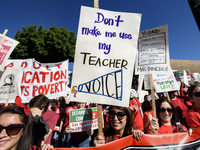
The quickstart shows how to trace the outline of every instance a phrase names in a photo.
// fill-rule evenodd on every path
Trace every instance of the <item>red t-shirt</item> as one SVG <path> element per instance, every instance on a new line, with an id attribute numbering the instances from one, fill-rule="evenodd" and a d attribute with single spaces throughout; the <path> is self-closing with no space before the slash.
<path id="1" fill-rule="evenodd" d="M 149 112 L 153 117 L 153 111 L 151 110 L 146 110 L 148 111 L 144 112 L 143 119 L 143 123 L 145 126 L 148 122 L 148 116 L 147 118 Z"/>
<path id="2" fill-rule="evenodd" d="M 186 116 L 186 120 L 188 128 L 189 127 L 196 127 L 194 128 L 200 127 L 200 108 L 199 108 L 195 106 L 195 107 L 188 112 Z"/>
<path id="3" fill-rule="evenodd" d="M 144 130 L 143 121 L 142 115 L 139 108 L 140 107 L 142 106 L 138 99 L 136 98 L 132 99 L 129 103 L 129 106 L 132 111 L 134 107 L 135 104 L 136 106 L 137 111 L 135 113 L 134 112 L 132 116 L 135 124 L 136 129 L 143 130 Z"/>
<path id="4" fill-rule="evenodd" d="M 159 127 L 158 134 L 162 134 L 160 133 L 164 134 L 169 133 L 173 133 L 173 130 L 172 125 L 162 125 Z M 150 134 L 151 132 L 151 128 L 150 124 L 147 128 L 147 133 Z M 177 130 L 176 126 L 173 125 L 174 129 L 174 132 L 177 132 Z M 181 124 L 186 131 L 187 131 L 187 128 L 183 125 Z"/>
<path id="5" fill-rule="evenodd" d="M 69 114 L 71 110 L 74 110 L 78 108 L 75 106 L 70 106 L 66 109 L 65 114 L 65 122 L 63 126 L 63 127 L 67 127 L 65 126 L 69 125 L 69 115 L 71 114 Z"/>
<path id="6" fill-rule="evenodd" d="M 183 102 L 178 98 L 177 98 L 174 100 L 171 99 L 171 102 L 174 106 L 175 107 L 178 114 L 178 117 L 181 118 L 185 118 L 187 114 L 187 108 Z"/>

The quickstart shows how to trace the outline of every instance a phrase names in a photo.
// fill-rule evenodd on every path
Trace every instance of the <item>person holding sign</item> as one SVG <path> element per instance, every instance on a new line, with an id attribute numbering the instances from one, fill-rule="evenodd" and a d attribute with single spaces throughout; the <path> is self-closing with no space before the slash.
<path id="1" fill-rule="evenodd" d="M 109 126 L 108 131 L 105 132 L 105 137 L 101 136 L 96 136 L 94 139 L 94 144 L 95 146 L 99 146 L 103 144 L 108 143 L 115 140 L 125 137 L 132 134 L 136 139 L 140 140 L 141 137 L 144 133 L 142 131 L 138 130 L 135 129 L 134 121 L 133 120 L 131 111 L 129 107 L 123 107 L 115 106 L 111 106 L 109 110 Z"/>
<path id="2" fill-rule="evenodd" d="M 184 126 L 179 124 L 180 121 L 179 120 L 176 114 L 176 110 L 172 103 L 165 98 L 160 98 L 162 99 L 157 100 L 156 106 L 156 110 L 158 119 L 154 118 L 149 114 L 148 117 L 149 121 L 150 119 L 150 124 L 147 129 L 147 133 L 150 134 L 154 134 L 157 129 L 158 131 L 158 133 L 169 133 L 182 132 L 186 132 L 187 130 L 188 129 Z"/>
<path id="3" fill-rule="evenodd" d="M 188 90 L 188 94 L 190 98 L 195 104 L 195 106 L 187 113 L 186 120 L 188 127 L 194 130 L 195 129 L 199 127 L 200 127 L 200 86 L 194 85 L 192 85 Z"/>

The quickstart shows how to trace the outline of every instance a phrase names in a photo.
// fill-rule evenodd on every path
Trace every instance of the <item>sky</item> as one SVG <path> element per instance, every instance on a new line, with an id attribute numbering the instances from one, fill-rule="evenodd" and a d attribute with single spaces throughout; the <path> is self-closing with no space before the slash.
<path id="1" fill-rule="evenodd" d="M 142 15 L 141 23 L 140 27 L 140 31 L 146 30 L 168 24 L 169 46 L 170 59 L 195 60 L 199 60 L 200 58 L 199 54 L 200 46 L 200 34 L 196 23 L 189 5 L 187 0 L 99 0 L 99 8 L 112 11 L 135 13 L 141 13 Z M 9 29 L 6 35 L 7 36 L 14 39 L 16 34 L 16 30 L 22 30 L 22 26 L 27 27 L 31 25 L 37 25 L 38 28 L 40 24 L 44 26 L 43 27 L 48 29 L 51 26 L 55 25 L 59 28 L 62 26 L 67 28 L 68 31 L 74 31 L 77 36 L 77 34 L 80 12 L 80 7 L 83 6 L 94 7 L 94 0 L 32 0 L 34 1 L 26 0 L 5 0 L 0 2 L 0 12 L 1 16 L 0 25 L 0 33 L 3 33 L 5 29 Z"/>

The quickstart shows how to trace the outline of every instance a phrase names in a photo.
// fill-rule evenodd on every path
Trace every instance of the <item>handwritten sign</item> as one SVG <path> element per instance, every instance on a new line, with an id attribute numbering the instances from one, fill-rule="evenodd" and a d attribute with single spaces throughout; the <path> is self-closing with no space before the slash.
<path id="1" fill-rule="evenodd" d="M 58 97 L 67 95 L 67 90 L 68 70 L 68 60 L 66 61 L 55 63 L 41 63 L 35 60 L 31 59 L 19 60 L 20 59 L 13 60 L 15 59 L 11 60 L 8 60 L 6 66 L 5 65 L 6 68 L 19 67 L 23 67 L 23 75 L 20 81 L 21 81 L 21 94 L 22 102 L 24 103 L 29 102 L 31 98 L 37 95 L 41 94 L 45 94 L 48 98 L 52 99 Z M 11 102 L 13 101 L 8 101 Z"/>
<path id="2" fill-rule="evenodd" d="M 4 71 L 4 67 L 6 63 L 6 62 L 8 59 L 10 55 L 14 49 L 19 43 L 19 42 L 12 39 L 8 37 L 1 34 L 0 35 L 0 71 Z"/>
<path id="3" fill-rule="evenodd" d="M 72 128 L 73 129 L 72 132 L 79 132 L 86 131 L 87 128 L 96 129 L 98 128 L 98 122 L 97 107 L 92 107 L 94 108 L 83 109 L 71 110 L 70 113 L 70 125 Z"/>
<path id="4" fill-rule="evenodd" d="M 142 31 L 139 33 L 138 48 L 136 63 L 135 73 L 138 74 L 154 74 L 165 73 L 169 71 L 170 64 L 169 57 L 168 37 L 168 30 L 167 25 L 166 25 L 156 28 L 155 28 L 148 30 Z"/>
<path id="5" fill-rule="evenodd" d="M 74 67 L 72 81 L 72 88 L 70 100 L 74 101 L 91 102 L 101 104 L 115 105 L 120 106 L 124 106 L 128 107 L 129 103 L 131 84 L 134 65 L 134 60 L 137 49 L 137 43 L 141 18 L 141 14 L 127 13 L 119 12 L 115 12 L 99 9 L 86 7 L 82 6 L 81 11 L 77 39 Z"/>
<path id="6" fill-rule="evenodd" d="M 153 81 L 154 87 L 157 93 L 165 92 L 170 91 L 174 91 L 179 90 L 179 87 L 177 82 L 172 72 L 170 70 L 170 73 L 166 74 L 156 74 L 158 75 L 153 74 Z"/>

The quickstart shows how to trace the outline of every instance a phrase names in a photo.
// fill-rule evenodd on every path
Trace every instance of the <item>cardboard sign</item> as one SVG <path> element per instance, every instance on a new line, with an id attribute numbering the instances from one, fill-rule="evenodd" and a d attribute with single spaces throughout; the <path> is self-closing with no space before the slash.
<path id="1" fill-rule="evenodd" d="M 72 82 L 72 88 L 71 93 L 70 100 L 74 101 L 89 102 L 101 104 L 115 105 L 120 106 L 124 106 L 128 107 L 129 103 L 131 84 L 133 72 L 135 58 L 135 54 L 137 50 L 137 43 L 141 18 L 141 14 L 127 13 L 120 12 L 116 12 L 93 8 L 86 7 L 82 6 L 81 11 L 77 38 L 74 67 Z"/>
<path id="2" fill-rule="evenodd" d="M 67 95 L 67 89 L 68 69 L 68 60 L 66 61 L 55 63 L 41 63 L 35 60 L 31 59 L 27 59 L 23 60 L 8 60 L 7 63 L 6 68 L 13 67 L 24 67 L 23 71 L 23 75 L 21 80 L 21 94 L 22 102 L 25 103 L 30 102 L 31 98 L 40 94 L 45 94 L 48 98 L 52 99 L 58 97 Z"/>
<path id="3" fill-rule="evenodd" d="M 175 91 L 180 89 L 176 80 L 171 70 L 170 73 L 166 74 L 156 74 L 158 75 L 153 74 L 153 81 L 154 87 L 157 93 L 165 92 L 170 91 Z"/>
<path id="4" fill-rule="evenodd" d="M 24 68 L 20 67 L 13 67 L 11 68 L 6 68 L 6 69 L 3 74 L 0 81 L 0 100 L 11 99 L 15 99 L 17 95 L 18 96 L 21 96 L 21 88 L 20 88 L 23 71 L 21 70 Z"/>
<path id="5" fill-rule="evenodd" d="M 139 34 L 138 46 L 138 50 L 136 58 L 136 61 L 135 74 L 156 74 L 165 73 L 169 71 L 170 63 L 169 56 L 168 37 L 168 29 L 166 24 L 165 26 L 163 26 L 147 30 L 143 31 L 142 30 Z"/>
<path id="6" fill-rule="evenodd" d="M 72 128 L 73 129 L 72 132 L 81 132 L 86 131 L 87 128 L 96 129 L 98 128 L 98 122 L 97 107 L 92 107 L 94 108 L 82 109 L 72 110 L 70 111 L 70 115 L 69 120 L 70 118 L 70 125 Z"/>
<path id="7" fill-rule="evenodd" d="M 14 49 L 19 43 L 19 42 L 12 39 L 8 37 L 1 34 L 0 35 L 0 71 L 4 71 L 4 67 L 6 63 L 6 62 L 8 59 L 10 55 Z"/>

